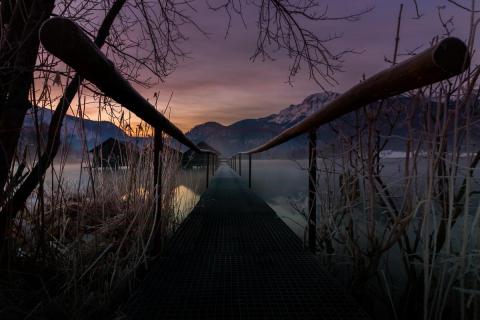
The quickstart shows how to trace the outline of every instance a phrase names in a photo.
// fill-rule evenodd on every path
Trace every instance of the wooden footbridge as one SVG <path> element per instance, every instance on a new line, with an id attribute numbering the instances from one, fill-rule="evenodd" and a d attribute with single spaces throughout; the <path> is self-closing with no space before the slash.
<path id="1" fill-rule="evenodd" d="M 125 311 L 132 319 L 363 319 L 367 317 L 345 290 L 324 271 L 315 256 L 316 243 L 316 128 L 370 103 L 438 82 L 463 72 L 469 67 L 469 51 L 463 42 L 455 38 L 446 38 L 427 50 L 360 83 L 318 111 L 259 147 L 233 156 L 228 163 L 236 169 L 243 155 L 249 158 L 249 185 L 243 185 L 234 171 L 224 163 L 218 169 L 207 191 L 162 252 L 158 252 L 160 236 L 153 241 L 153 252 L 160 255 L 144 282 L 133 294 L 125 307 Z M 40 32 L 40 38 L 45 48 L 74 69 L 84 78 L 96 85 L 99 89 L 155 128 L 154 148 L 155 188 L 156 201 L 161 198 L 161 169 L 162 135 L 166 133 L 195 151 L 209 153 L 201 149 L 160 113 L 126 81 L 107 58 L 74 22 L 63 18 L 52 18 L 44 23 Z M 304 249 L 302 241 L 278 218 L 273 210 L 250 190 L 252 155 L 270 149 L 302 134 L 309 134 L 309 180 L 305 182 L 309 185 L 308 250 Z M 207 181 L 217 162 L 216 155 L 207 156 Z M 155 205 L 157 228 L 161 217 L 160 205 Z"/>

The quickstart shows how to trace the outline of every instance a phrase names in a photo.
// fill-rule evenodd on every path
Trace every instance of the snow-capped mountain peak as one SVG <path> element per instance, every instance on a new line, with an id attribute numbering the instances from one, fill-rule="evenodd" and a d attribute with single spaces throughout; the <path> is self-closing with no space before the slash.
<path id="1" fill-rule="evenodd" d="M 334 99 L 340 95 L 338 93 L 330 92 L 324 92 L 320 93 L 316 93 L 308 96 L 304 99 L 302 103 L 296 105 L 292 105 L 282 110 L 278 114 L 274 114 L 266 118 L 269 123 L 275 123 L 287 127 L 300 121 L 319 110 Z"/>

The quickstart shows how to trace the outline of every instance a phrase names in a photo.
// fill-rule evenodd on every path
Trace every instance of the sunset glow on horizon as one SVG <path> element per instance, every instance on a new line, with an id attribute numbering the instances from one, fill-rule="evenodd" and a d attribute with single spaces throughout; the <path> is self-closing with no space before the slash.
<path id="1" fill-rule="evenodd" d="M 158 109 L 165 109 L 170 99 L 170 104 L 166 116 L 182 130 L 187 131 L 199 124 L 212 120 L 226 126 L 243 119 L 264 117 L 276 113 L 292 104 L 300 104 L 307 95 L 322 91 L 321 87 L 308 77 L 306 70 L 301 70 L 290 85 L 288 82 L 289 59 L 280 52 L 273 61 L 250 61 L 255 45 L 256 37 L 255 18 L 255 10 L 245 10 L 246 29 L 237 15 L 232 17 L 232 27 L 225 38 L 227 22 L 224 14 L 210 11 L 199 4 L 198 13 L 203 19 L 201 26 L 208 34 L 208 38 L 194 30 L 188 32 L 189 39 L 184 46 L 189 55 L 185 60 L 180 62 L 176 70 L 161 83 L 153 85 L 150 89 L 138 88 L 144 96 L 152 101 L 154 92 L 159 92 Z M 344 56 L 343 72 L 339 72 L 334 76 L 338 84 L 334 86 L 323 84 L 327 90 L 341 93 L 360 81 L 363 75 L 369 76 L 390 66 L 385 60 L 393 55 L 394 37 L 400 1 L 381 1 L 361 0 L 352 5 L 350 1 L 331 1 L 329 7 L 330 16 L 346 15 L 369 8 L 373 9 L 354 22 L 336 21 L 326 21 L 318 22 L 318 33 L 327 37 L 335 34 L 342 35 L 339 39 L 327 43 L 332 52 L 339 52 L 345 50 L 353 50 L 358 53 L 350 53 Z M 430 46 L 430 42 L 434 36 L 445 34 L 437 13 L 437 6 L 446 5 L 441 13 L 447 17 L 453 16 L 454 25 L 452 36 L 464 36 L 468 23 L 467 14 L 443 0 L 441 1 L 423 1 L 420 5 L 421 19 L 415 19 L 416 13 L 413 3 L 406 3 L 404 7 L 404 21 L 401 27 L 399 51 L 399 61 L 406 59 L 405 53 L 415 49 L 422 50 Z M 92 105 L 85 112 L 93 119 L 98 118 L 98 109 Z M 139 121 L 132 118 L 132 123 L 138 125 Z"/>

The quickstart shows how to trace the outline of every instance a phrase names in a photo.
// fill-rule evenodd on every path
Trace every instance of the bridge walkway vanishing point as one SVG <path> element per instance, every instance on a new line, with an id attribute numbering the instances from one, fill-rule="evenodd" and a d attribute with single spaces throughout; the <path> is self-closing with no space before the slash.
<path id="1" fill-rule="evenodd" d="M 304 248 L 302 242 L 264 201 L 247 188 L 234 171 L 225 165 L 220 165 L 210 187 L 202 196 L 198 204 L 182 224 L 168 244 L 166 250 L 150 270 L 146 278 L 130 299 L 125 308 L 127 315 L 132 319 L 368 319 L 366 315 L 338 283 L 324 271 L 316 257 Z"/>

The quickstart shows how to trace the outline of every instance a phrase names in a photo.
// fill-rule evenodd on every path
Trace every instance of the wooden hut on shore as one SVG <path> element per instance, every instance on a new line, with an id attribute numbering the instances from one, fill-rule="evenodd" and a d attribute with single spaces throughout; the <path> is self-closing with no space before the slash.
<path id="1" fill-rule="evenodd" d="M 205 167 L 207 163 L 207 154 L 205 153 L 198 153 L 191 149 L 185 152 L 184 153 L 182 159 L 182 167 L 185 168 L 192 168 Z M 200 149 L 209 150 L 216 154 L 217 156 L 220 155 L 219 151 L 202 141 L 203 142 L 201 142 L 197 144 Z"/>
<path id="2" fill-rule="evenodd" d="M 112 168 L 116 169 L 123 166 L 128 166 L 129 162 L 134 160 L 138 158 L 139 152 L 135 145 L 122 141 L 110 137 L 105 141 L 89 150 L 89 153 L 93 153 L 93 166 L 103 168 Z"/>

